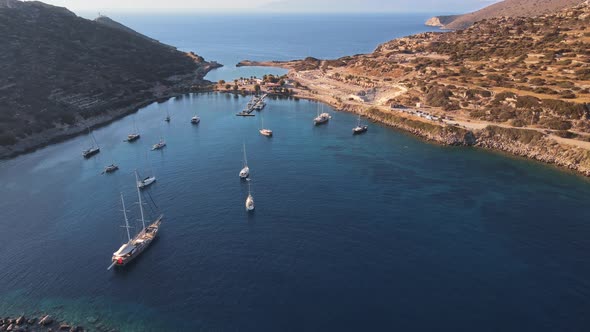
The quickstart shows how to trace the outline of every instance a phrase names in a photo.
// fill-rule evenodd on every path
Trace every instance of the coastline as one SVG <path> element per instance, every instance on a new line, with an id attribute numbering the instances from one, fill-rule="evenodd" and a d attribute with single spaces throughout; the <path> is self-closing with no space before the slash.
<path id="1" fill-rule="evenodd" d="M 212 70 L 223 66 L 216 62 L 208 62 L 193 73 L 187 75 L 174 85 L 168 88 L 166 92 L 154 93 L 151 97 L 147 99 L 140 95 L 133 98 L 136 101 L 123 107 L 115 108 L 104 114 L 77 122 L 73 125 L 57 127 L 52 128 L 20 140 L 16 144 L 9 146 L 0 146 L 0 160 L 9 159 L 41 149 L 50 145 L 56 144 L 78 136 L 87 133 L 88 128 L 92 130 L 106 126 L 117 120 L 134 113 L 154 102 L 162 102 L 168 99 L 193 92 L 204 92 L 211 91 L 214 83 L 206 80 L 203 78 Z"/>
<path id="2" fill-rule="evenodd" d="M 350 101 L 344 101 L 337 96 L 328 94 L 322 90 L 309 90 L 306 86 L 313 80 L 303 79 L 305 71 L 296 70 L 296 66 L 301 65 L 301 61 L 250 61 L 246 60 L 239 63 L 240 66 L 261 66 L 278 67 L 290 70 L 287 77 L 294 82 L 298 82 L 301 88 L 293 87 L 294 92 L 293 97 L 321 102 L 329 105 L 336 109 L 361 115 L 369 119 L 406 132 L 430 142 L 450 146 L 467 146 L 502 152 L 507 154 L 556 166 L 556 168 L 569 170 L 586 177 L 590 177 L 590 151 L 582 148 L 558 141 L 550 136 L 536 129 L 508 128 L 494 124 L 486 124 L 481 128 L 468 128 L 463 124 L 447 122 L 431 121 L 382 107 Z M 315 60 L 309 58 L 302 61 L 305 67 Z"/>

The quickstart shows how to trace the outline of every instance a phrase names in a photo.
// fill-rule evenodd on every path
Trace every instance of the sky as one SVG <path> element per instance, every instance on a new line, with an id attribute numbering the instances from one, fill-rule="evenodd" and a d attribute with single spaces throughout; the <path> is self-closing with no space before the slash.
<path id="1" fill-rule="evenodd" d="M 184 12 L 188 11 L 195 12 L 208 12 L 212 11 L 221 12 L 244 12 L 248 11 L 261 12 L 283 12 L 287 13 L 304 12 L 370 12 L 374 13 L 387 12 L 421 12 L 446 14 L 447 13 L 463 13 L 473 11 L 489 5 L 500 0 L 40 0 L 47 3 L 64 7 L 76 12 L 102 11 L 107 13 L 128 11 L 141 12 Z"/>

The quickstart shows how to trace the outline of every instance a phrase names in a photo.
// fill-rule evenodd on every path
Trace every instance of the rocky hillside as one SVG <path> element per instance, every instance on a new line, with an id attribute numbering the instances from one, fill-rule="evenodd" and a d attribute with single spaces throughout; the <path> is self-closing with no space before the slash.
<path id="1" fill-rule="evenodd" d="M 293 85 L 297 97 L 323 100 L 340 109 L 351 110 L 376 120 L 443 144 L 470 145 L 499 150 L 559 165 L 590 176 L 590 4 L 584 3 L 552 14 L 526 18 L 499 18 L 479 21 L 467 29 L 448 32 L 429 32 L 393 40 L 378 46 L 373 53 L 326 60 L 309 58 L 297 61 L 254 63 L 245 61 L 241 65 L 259 65 L 280 66 L 291 69 L 289 79 L 297 83 Z"/>
<path id="2" fill-rule="evenodd" d="M 144 36 L 107 18 L 92 21 L 77 16 L 66 9 L 34 1 L 0 0 L 0 116 L 0 158 L 13 155 L 83 131 L 86 125 L 93 126 L 101 124 L 133 111 L 142 103 L 195 88 L 204 83 L 203 78 L 206 72 L 217 65 L 206 61 L 195 54 L 188 54 Z"/>
<path id="3" fill-rule="evenodd" d="M 478 11 L 462 15 L 444 16 L 437 16 L 430 19 L 426 22 L 426 25 L 433 26 L 438 26 L 444 29 L 463 29 L 469 27 L 474 23 L 486 19 L 505 17 L 531 17 L 554 13 L 557 11 L 577 5 L 585 0 L 505 0 L 484 8 Z"/>

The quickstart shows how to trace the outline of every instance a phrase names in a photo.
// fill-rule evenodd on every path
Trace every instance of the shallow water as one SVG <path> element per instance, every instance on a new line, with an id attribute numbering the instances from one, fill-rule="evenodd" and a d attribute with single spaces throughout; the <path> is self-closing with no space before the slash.
<path id="1" fill-rule="evenodd" d="M 47 311 L 86 325 L 89 315 L 127 331 L 164 330 L 432 330 L 441 327 L 457 330 L 522 331 L 584 330 L 590 303 L 590 207 L 590 185 L 586 179 L 542 164 L 470 148 L 453 148 L 430 144 L 372 122 L 367 134 L 353 137 L 354 115 L 334 111 L 329 125 L 313 127 L 317 104 L 309 101 L 270 100 L 266 109 L 252 118 L 235 117 L 248 98 L 215 93 L 185 96 L 154 105 L 94 132 L 102 150 L 96 157 L 84 161 L 80 152 L 91 143 L 85 135 L 0 164 L 0 313 Z M 159 181 L 148 190 L 166 217 L 158 240 L 134 264 L 121 271 L 106 271 L 111 256 L 123 239 L 119 192 L 124 192 L 132 220 L 138 216 L 132 171 L 136 168 L 143 174 L 155 173 Z M 244 211 L 247 186 L 238 178 L 244 141 L 247 146 L 256 210 L 251 215 Z M 122 142 L 135 121 L 143 137 L 135 143 Z M 259 135 L 260 117 L 276 134 L 271 140 Z M 99 175 L 103 168 L 114 160 L 121 169 L 112 175 Z M 161 153 L 148 150 L 162 136 L 169 144 Z M 189 124 L 194 112 L 203 119 L 197 127 Z M 163 121 L 167 109 L 173 117 L 169 125 Z"/>

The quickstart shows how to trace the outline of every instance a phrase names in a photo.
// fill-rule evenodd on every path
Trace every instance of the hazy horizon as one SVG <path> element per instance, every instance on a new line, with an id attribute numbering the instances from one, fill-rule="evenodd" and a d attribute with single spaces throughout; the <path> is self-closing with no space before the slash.
<path id="1" fill-rule="evenodd" d="M 151 13 L 158 12 L 177 13 L 181 12 L 186 13 L 208 13 L 212 12 L 225 13 L 255 12 L 260 13 L 382 13 L 386 12 L 393 13 L 438 13 L 442 14 L 455 13 L 463 13 L 478 10 L 500 0 L 452 0 L 448 1 L 440 0 L 397 0 L 393 1 L 379 0 L 253 0 L 247 2 L 242 0 L 201 0 L 197 2 L 188 0 L 170 0 L 165 2 L 152 0 L 135 1 L 129 0 L 103 0 L 90 2 L 86 0 L 45 0 L 46 3 L 67 8 L 78 13 L 100 12 L 104 14 L 123 12 L 132 12 Z"/>

